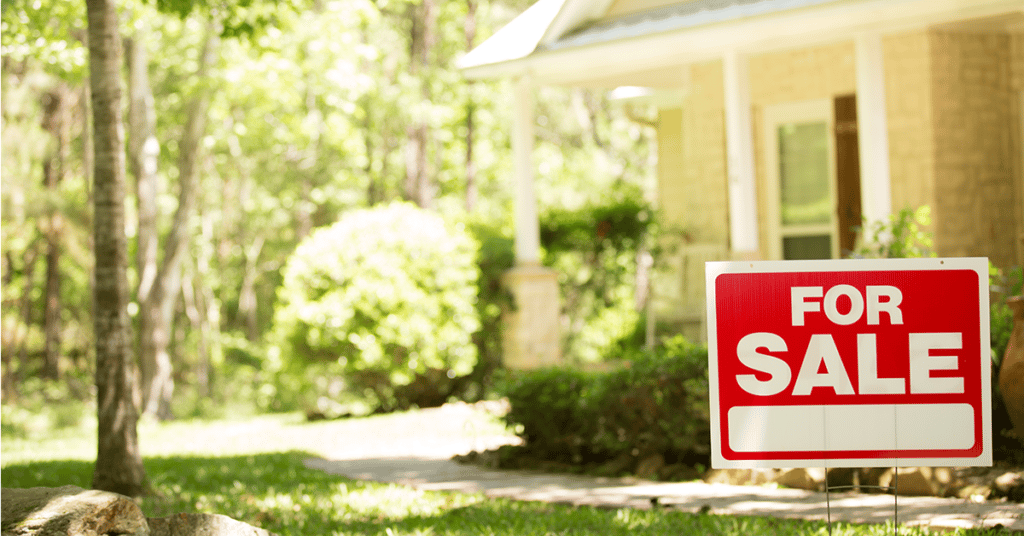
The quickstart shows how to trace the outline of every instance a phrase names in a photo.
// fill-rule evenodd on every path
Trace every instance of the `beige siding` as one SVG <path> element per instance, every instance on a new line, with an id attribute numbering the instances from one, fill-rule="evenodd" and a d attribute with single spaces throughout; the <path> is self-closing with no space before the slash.
<path id="1" fill-rule="evenodd" d="M 758 189 L 758 207 L 760 248 L 762 252 L 771 252 L 768 216 L 769 195 L 777 195 L 769 185 L 769 171 L 765 168 L 764 142 L 762 138 L 763 112 L 765 106 L 816 99 L 831 99 L 836 96 L 855 93 L 856 85 L 853 42 L 846 42 L 823 46 L 754 56 L 750 60 L 751 101 L 753 108 L 753 122 L 755 161 Z"/>
<path id="2" fill-rule="evenodd" d="M 1024 247 L 1019 243 L 1024 229 L 1024 34 L 957 33 L 922 30 L 883 37 L 883 48 L 893 210 L 931 205 L 937 254 L 947 256 L 987 256 L 1002 267 L 1024 262 Z M 694 337 L 702 333 L 703 289 L 702 261 L 728 258 L 729 240 L 722 62 L 716 61 L 681 67 L 689 81 L 682 109 L 663 110 L 659 132 L 659 203 L 679 246 L 662 257 L 662 271 L 654 283 L 658 318 L 675 322 L 681 331 Z M 845 41 L 831 45 L 751 56 L 749 65 L 762 252 L 769 251 L 766 214 L 769 191 L 760 134 L 763 108 L 776 104 L 834 97 L 857 92 L 854 43 Z"/>
<path id="3" fill-rule="evenodd" d="M 1017 265 L 1024 265 L 1024 32 L 1019 32 L 1011 35 L 1010 67 L 1011 73 L 1011 90 L 1015 97 L 1015 108 L 1013 116 L 1017 122 L 1016 128 L 1011 128 L 1011 151 L 1015 156 L 1014 166 L 1016 171 L 1017 191 L 1016 207 L 1018 240 L 1017 245 Z"/>
<path id="4" fill-rule="evenodd" d="M 654 280 L 655 312 L 659 321 L 674 324 L 678 332 L 693 340 L 703 340 L 704 298 L 703 263 L 710 260 L 723 260 L 727 258 L 729 236 L 724 122 L 723 72 L 721 61 L 686 66 L 690 84 L 681 109 L 663 110 L 660 117 L 659 134 L 659 205 L 665 217 L 666 237 L 666 250 L 659 260 L 659 268 Z"/>
<path id="5" fill-rule="evenodd" d="M 1017 197 L 1020 192 L 1014 169 L 1019 148 L 1013 147 L 1015 125 L 1013 110 L 1016 97 L 1011 89 L 1010 36 L 1005 34 L 988 34 L 932 32 L 931 37 L 932 80 L 935 153 L 935 187 L 934 210 L 937 253 L 943 256 L 987 256 L 998 266 L 1008 266 L 1016 261 L 1016 237 L 1014 232 L 1020 219 Z"/>
<path id="6" fill-rule="evenodd" d="M 922 32 L 890 36 L 883 39 L 884 68 L 888 125 L 892 209 L 896 211 L 905 208 L 914 208 L 924 205 L 932 205 L 934 197 L 934 138 L 931 134 L 933 129 L 931 84 L 930 79 L 931 63 L 928 33 Z"/>

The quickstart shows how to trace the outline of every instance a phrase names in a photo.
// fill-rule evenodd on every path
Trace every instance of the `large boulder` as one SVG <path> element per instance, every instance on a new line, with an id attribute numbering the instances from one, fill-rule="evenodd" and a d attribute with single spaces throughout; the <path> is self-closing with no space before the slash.
<path id="1" fill-rule="evenodd" d="M 94 490 L 85 490 L 76 486 L 66 486 L 58 488 L 3 488 L 0 492 L 1 511 L 0 530 L 3 536 L 86 536 L 116 534 L 126 536 L 145 536 L 150 533 L 147 521 L 140 508 L 132 499 L 118 494 Z"/>
<path id="2" fill-rule="evenodd" d="M 210 514 L 180 514 L 164 518 L 147 519 L 135 501 L 119 494 L 94 490 L 85 490 L 76 486 L 65 486 L 58 488 L 3 488 L 0 492 L 2 515 L 0 522 L 0 536 L 93 536 L 108 535 L 129 536 L 274 536 L 269 532 L 222 515 Z"/>

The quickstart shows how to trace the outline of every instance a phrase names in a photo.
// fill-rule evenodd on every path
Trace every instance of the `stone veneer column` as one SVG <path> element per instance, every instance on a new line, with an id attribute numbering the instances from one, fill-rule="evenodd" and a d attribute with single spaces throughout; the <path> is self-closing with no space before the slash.
<path id="1" fill-rule="evenodd" d="M 509 369 L 526 370 L 559 364 L 562 360 L 560 334 L 560 297 L 556 271 L 540 266 L 518 266 L 505 274 L 502 282 L 511 295 L 511 301 L 503 310 L 503 332 L 502 337 L 504 366 Z"/>
<path id="2" fill-rule="evenodd" d="M 560 295 L 555 271 L 540 265 L 539 225 L 534 184 L 533 148 L 534 144 L 534 89 L 528 75 L 515 81 L 514 94 L 514 119 L 512 141 L 515 166 L 514 188 L 515 240 L 516 267 L 506 273 L 502 281 L 511 298 L 502 313 L 504 366 L 513 369 L 529 369 L 559 363 L 561 359 L 560 332 Z"/>

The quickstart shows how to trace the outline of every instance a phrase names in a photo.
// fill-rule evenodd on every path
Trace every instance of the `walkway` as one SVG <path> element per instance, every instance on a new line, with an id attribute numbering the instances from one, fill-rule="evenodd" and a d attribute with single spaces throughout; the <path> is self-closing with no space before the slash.
<path id="1" fill-rule="evenodd" d="M 392 428 L 377 435 L 359 424 L 359 442 L 337 448 L 323 457 L 306 460 L 308 467 L 354 479 L 398 483 L 421 489 L 482 493 L 490 497 L 614 508 L 651 508 L 653 504 L 682 511 L 729 515 L 748 515 L 825 521 L 831 509 L 831 520 L 858 523 L 883 523 L 893 520 L 895 498 L 890 495 L 843 493 L 832 493 L 828 505 L 824 493 L 756 486 L 739 486 L 693 482 L 661 482 L 520 471 L 494 470 L 451 462 L 452 456 L 514 442 L 508 435 L 480 433 L 480 408 L 464 404 L 452 404 L 409 414 L 410 423 L 415 420 L 416 426 Z M 896 521 L 903 526 L 925 526 L 935 528 L 970 528 L 1002 526 L 1015 531 L 1024 531 L 1024 506 L 1016 503 L 996 502 L 976 503 L 961 499 L 899 496 Z M 402 428 L 410 433 L 400 439 Z"/>

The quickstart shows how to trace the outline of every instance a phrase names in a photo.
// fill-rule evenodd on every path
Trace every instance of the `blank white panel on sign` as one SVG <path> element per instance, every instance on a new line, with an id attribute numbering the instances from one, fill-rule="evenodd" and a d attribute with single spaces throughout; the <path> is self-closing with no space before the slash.
<path id="1" fill-rule="evenodd" d="M 729 446 L 736 452 L 774 452 L 900 450 L 969 449 L 974 445 L 974 435 L 963 431 L 974 429 L 975 417 L 973 408 L 968 404 L 932 404 L 928 405 L 764 406 L 738 406 L 728 409 Z"/>

